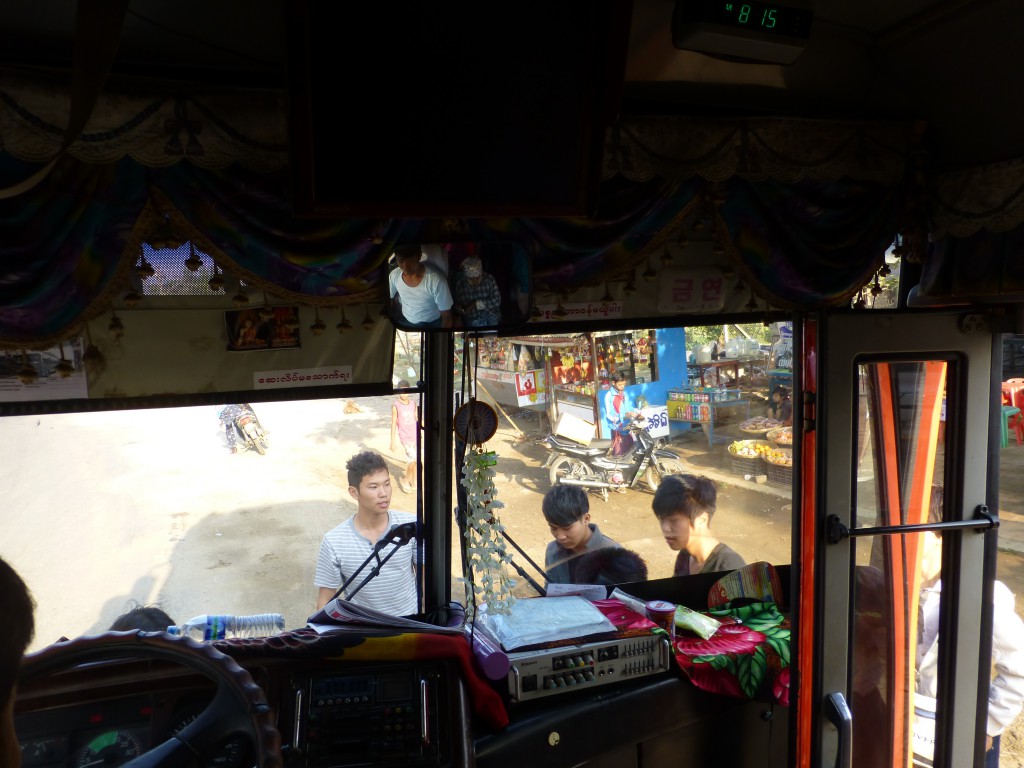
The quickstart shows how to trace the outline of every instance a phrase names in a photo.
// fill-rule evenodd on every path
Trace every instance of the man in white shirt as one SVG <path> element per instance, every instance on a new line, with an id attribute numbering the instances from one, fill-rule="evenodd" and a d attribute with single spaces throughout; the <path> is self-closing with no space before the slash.
<path id="1" fill-rule="evenodd" d="M 416 522 L 415 514 L 391 511 L 390 506 L 392 491 L 390 473 L 385 460 L 377 453 L 367 451 L 358 454 L 348 461 L 347 467 L 350 494 L 357 504 L 356 513 L 326 534 L 322 541 L 316 566 L 314 585 L 318 587 L 317 610 L 323 607 L 346 580 L 352 576 L 374 551 L 376 545 L 396 525 Z M 354 602 L 395 616 L 407 616 L 417 613 L 416 545 L 414 540 L 397 548 L 376 576 L 372 578 L 350 599 Z M 376 563 L 372 560 L 349 587 L 354 590 L 369 575 Z M 388 542 L 378 555 L 381 560 L 390 553 L 394 544 Z"/>
<path id="2" fill-rule="evenodd" d="M 450 328 L 452 324 L 452 309 L 453 301 L 447 280 L 438 270 L 422 261 L 423 254 L 419 245 L 403 245 L 395 249 L 395 256 L 398 268 L 389 274 L 389 296 L 396 314 L 400 313 L 408 325 L 419 328 Z"/>

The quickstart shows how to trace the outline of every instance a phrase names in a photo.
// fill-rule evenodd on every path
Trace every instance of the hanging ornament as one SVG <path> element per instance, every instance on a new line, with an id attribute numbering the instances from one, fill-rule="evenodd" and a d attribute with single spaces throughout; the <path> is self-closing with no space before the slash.
<path id="1" fill-rule="evenodd" d="M 203 265 L 202 259 L 197 255 L 194 244 L 190 241 L 189 244 L 189 249 L 190 253 L 188 258 L 185 260 L 184 265 L 190 272 L 197 272 Z"/>
<path id="2" fill-rule="evenodd" d="M 60 359 L 55 368 L 56 371 L 61 378 L 69 378 L 74 372 L 74 365 L 65 358 L 63 345 L 62 341 L 58 344 L 60 353 Z"/>
<path id="3" fill-rule="evenodd" d="M 863 288 L 858 294 L 858 298 L 852 307 L 859 310 L 866 309 L 867 305 L 866 301 L 863 295 Z"/>
<path id="4" fill-rule="evenodd" d="M 663 267 L 669 267 L 673 262 L 673 258 L 667 245 L 666 245 L 660 260 Z"/>
<path id="5" fill-rule="evenodd" d="M 211 291 L 215 293 L 220 292 L 224 287 L 225 281 L 222 274 L 218 271 L 218 267 L 214 263 L 214 274 L 208 281 L 208 285 Z"/>
<path id="6" fill-rule="evenodd" d="M 108 330 L 116 341 L 123 337 L 125 330 L 123 323 L 117 315 L 112 312 L 112 316 L 108 326 Z"/>
<path id="7" fill-rule="evenodd" d="M 297 330 L 300 326 L 300 321 L 298 316 L 293 312 L 285 318 L 283 323 L 285 327 L 289 330 L 293 331 Z"/>
<path id="8" fill-rule="evenodd" d="M 265 299 L 265 304 L 258 310 L 258 314 L 261 320 L 265 321 L 269 320 L 273 317 L 274 313 L 273 308 L 269 304 L 269 299 Z"/>
<path id="9" fill-rule="evenodd" d="M 642 278 L 646 281 L 651 282 L 657 278 L 657 272 L 651 265 L 648 259 L 646 270 L 642 274 Z"/>
<path id="10" fill-rule="evenodd" d="M 173 225 L 169 214 L 160 214 L 161 218 L 161 222 L 152 235 L 148 237 L 146 242 L 155 250 L 174 250 L 180 247 L 183 243 L 183 239 L 177 235 Z"/>
<path id="11" fill-rule="evenodd" d="M 134 289 L 130 289 L 122 298 L 122 302 L 126 308 L 134 308 L 141 302 L 143 297 L 136 291 Z"/>
<path id="12" fill-rule="evenodd" d="M 344 334 L 352 328 L 351 323 L 347 319 L 345 312 L 344 307 L 341 307 L 341 320 L 336 324 L 336 329 L 340 334 Z"/>
<path id="13" fill-rule="evenodd" d="M 610 287 L 606 281 L 606 288 L 605 292 L 600 301 L 602 305 L 607 306 L 615 302 L 615 300 L 610 291 Z"/>
<path id="14" fill-rule="evenodd" d="M 556 308 L 552 313 L 552 316 L 559 319 L 566 317 L 567 313 L 562 304 L 561 296 L 559 296 Z"/>
<path id="15" fill-rule="evenodd" d="M 155 270 L 149 262 L 145 258 L 144 254 L 140 254 L 140 262 L 137 268 L 137 273 L 140 279 L 144 280 L 154 276 L 155 274 Z"/>
<path id="16" fill-rule="evenodd" d="M 369 331 L 374 327 L 375 323 L 374 319 L 371 317 L 368 303 L 365 307 L 365 314 L 364 318 L 361 322 L 361 326 L 364 330 Z"/>
<path id="17" fill-rule="evenodd" d="M 878 275 L 883 278 L 887 277 L 893 272 L 887 263 L 884 263 L 878 272 Z"/>
<path id="18" fill-rule="evenodd" d="M 883 288 L 880 284 L 877 274 L 874 281 L 870 288 L 870 292 L 873 298 L 877 297 L 879 295 L 883 292 Z"/>
<path id="19" fill-rule="evenodd" d="M 749 310 L 757 309 L 757 304 L 755 296 L 753 290 L 751 290 L 750 297 L 748 301 L 744 307 Z"/>
<path id="20" fill-rule="evenodd" d="M 82 361 L 88 376 L 94 378 L 100 374 L 105 368 L 105 358 L 98 348 L 93 343 L 91 339 L 91 333 L 87 324 L 86 327 L 86 334 L 87 344 L 82 357 Z"/>
<path id="21" fill-rule="evenodd" d="M 725 253 L 725 247 L 721 243 L 716 241 L 711 249 L 712 254 L 717 257 L 722 257 Z"/>
<path id="22" fill-rule="evenodd" d="M 632 279 L 628 280 L 623 289 L 623 294 L 629 296 L 636 294 L 637 289 Z"/>
<path id="23" fill-rule="evenodd" d="M 314 308 L 315 314 L 315 319 L 314 323 L 310 325 L 310 330 L 314 336 L 321 336 L 326 329 L 326 325 L 322 321 L 319 315 L 319 311 L 317 307 Z"/>
<path id="24" fill-rule="evenodd" d="M 234 305 L 240 307 L 248 305 L 250 300 L 248 295 L 240 288 L 238 292 L 232 297 L 232 301 Z"/>
<path id="25" fill-rule="evenodd" d="M 28 385 L 36 382 L 39 378 L 39 372 L 30 362 L 26 352 L 22 349 L 22 364 L 15 375 L 23 384 Z"/>

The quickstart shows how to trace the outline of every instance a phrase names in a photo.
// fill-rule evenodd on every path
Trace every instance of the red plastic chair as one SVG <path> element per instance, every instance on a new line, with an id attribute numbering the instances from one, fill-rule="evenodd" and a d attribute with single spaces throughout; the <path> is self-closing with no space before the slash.
<path id="1" fill-rule="evenodd" d="M 1017 446 L 1024 444 L 1024 412 L 1020 412 L 1009 417 L 1007 424 L 1008 429 L 1015 431 Z"/>

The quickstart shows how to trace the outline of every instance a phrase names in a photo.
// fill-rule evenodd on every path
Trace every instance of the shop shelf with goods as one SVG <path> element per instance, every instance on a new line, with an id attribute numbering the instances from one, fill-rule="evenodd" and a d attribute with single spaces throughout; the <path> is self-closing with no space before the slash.
<path id="1" fill-rule="evenodd" d="M 749 417 L 750 400 L 737 390 L 702 388 L 687 388 L 668 390 L 668 416 L 670 421 L 692 424 L 699 424 L 705 431 L 710 448 L 714 443 L 716 423 L 720 426 L 724 413 L 740 415 L 743 420 Z"/>

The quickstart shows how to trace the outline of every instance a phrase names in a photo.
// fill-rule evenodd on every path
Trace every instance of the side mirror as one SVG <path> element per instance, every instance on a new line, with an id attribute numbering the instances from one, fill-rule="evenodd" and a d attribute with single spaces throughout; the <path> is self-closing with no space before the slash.
<path id="1" fill-rule="evenodd" d="M 532 265 L 529 253 L 517 243 L 494 241 L 419 243 L 397 246 L 389 262 L 388 286 L 389 292 L 389 314 L 395 327 L 407 331 L 435 330 L 513 332 L 527 322 L 532 304 Z"/>

